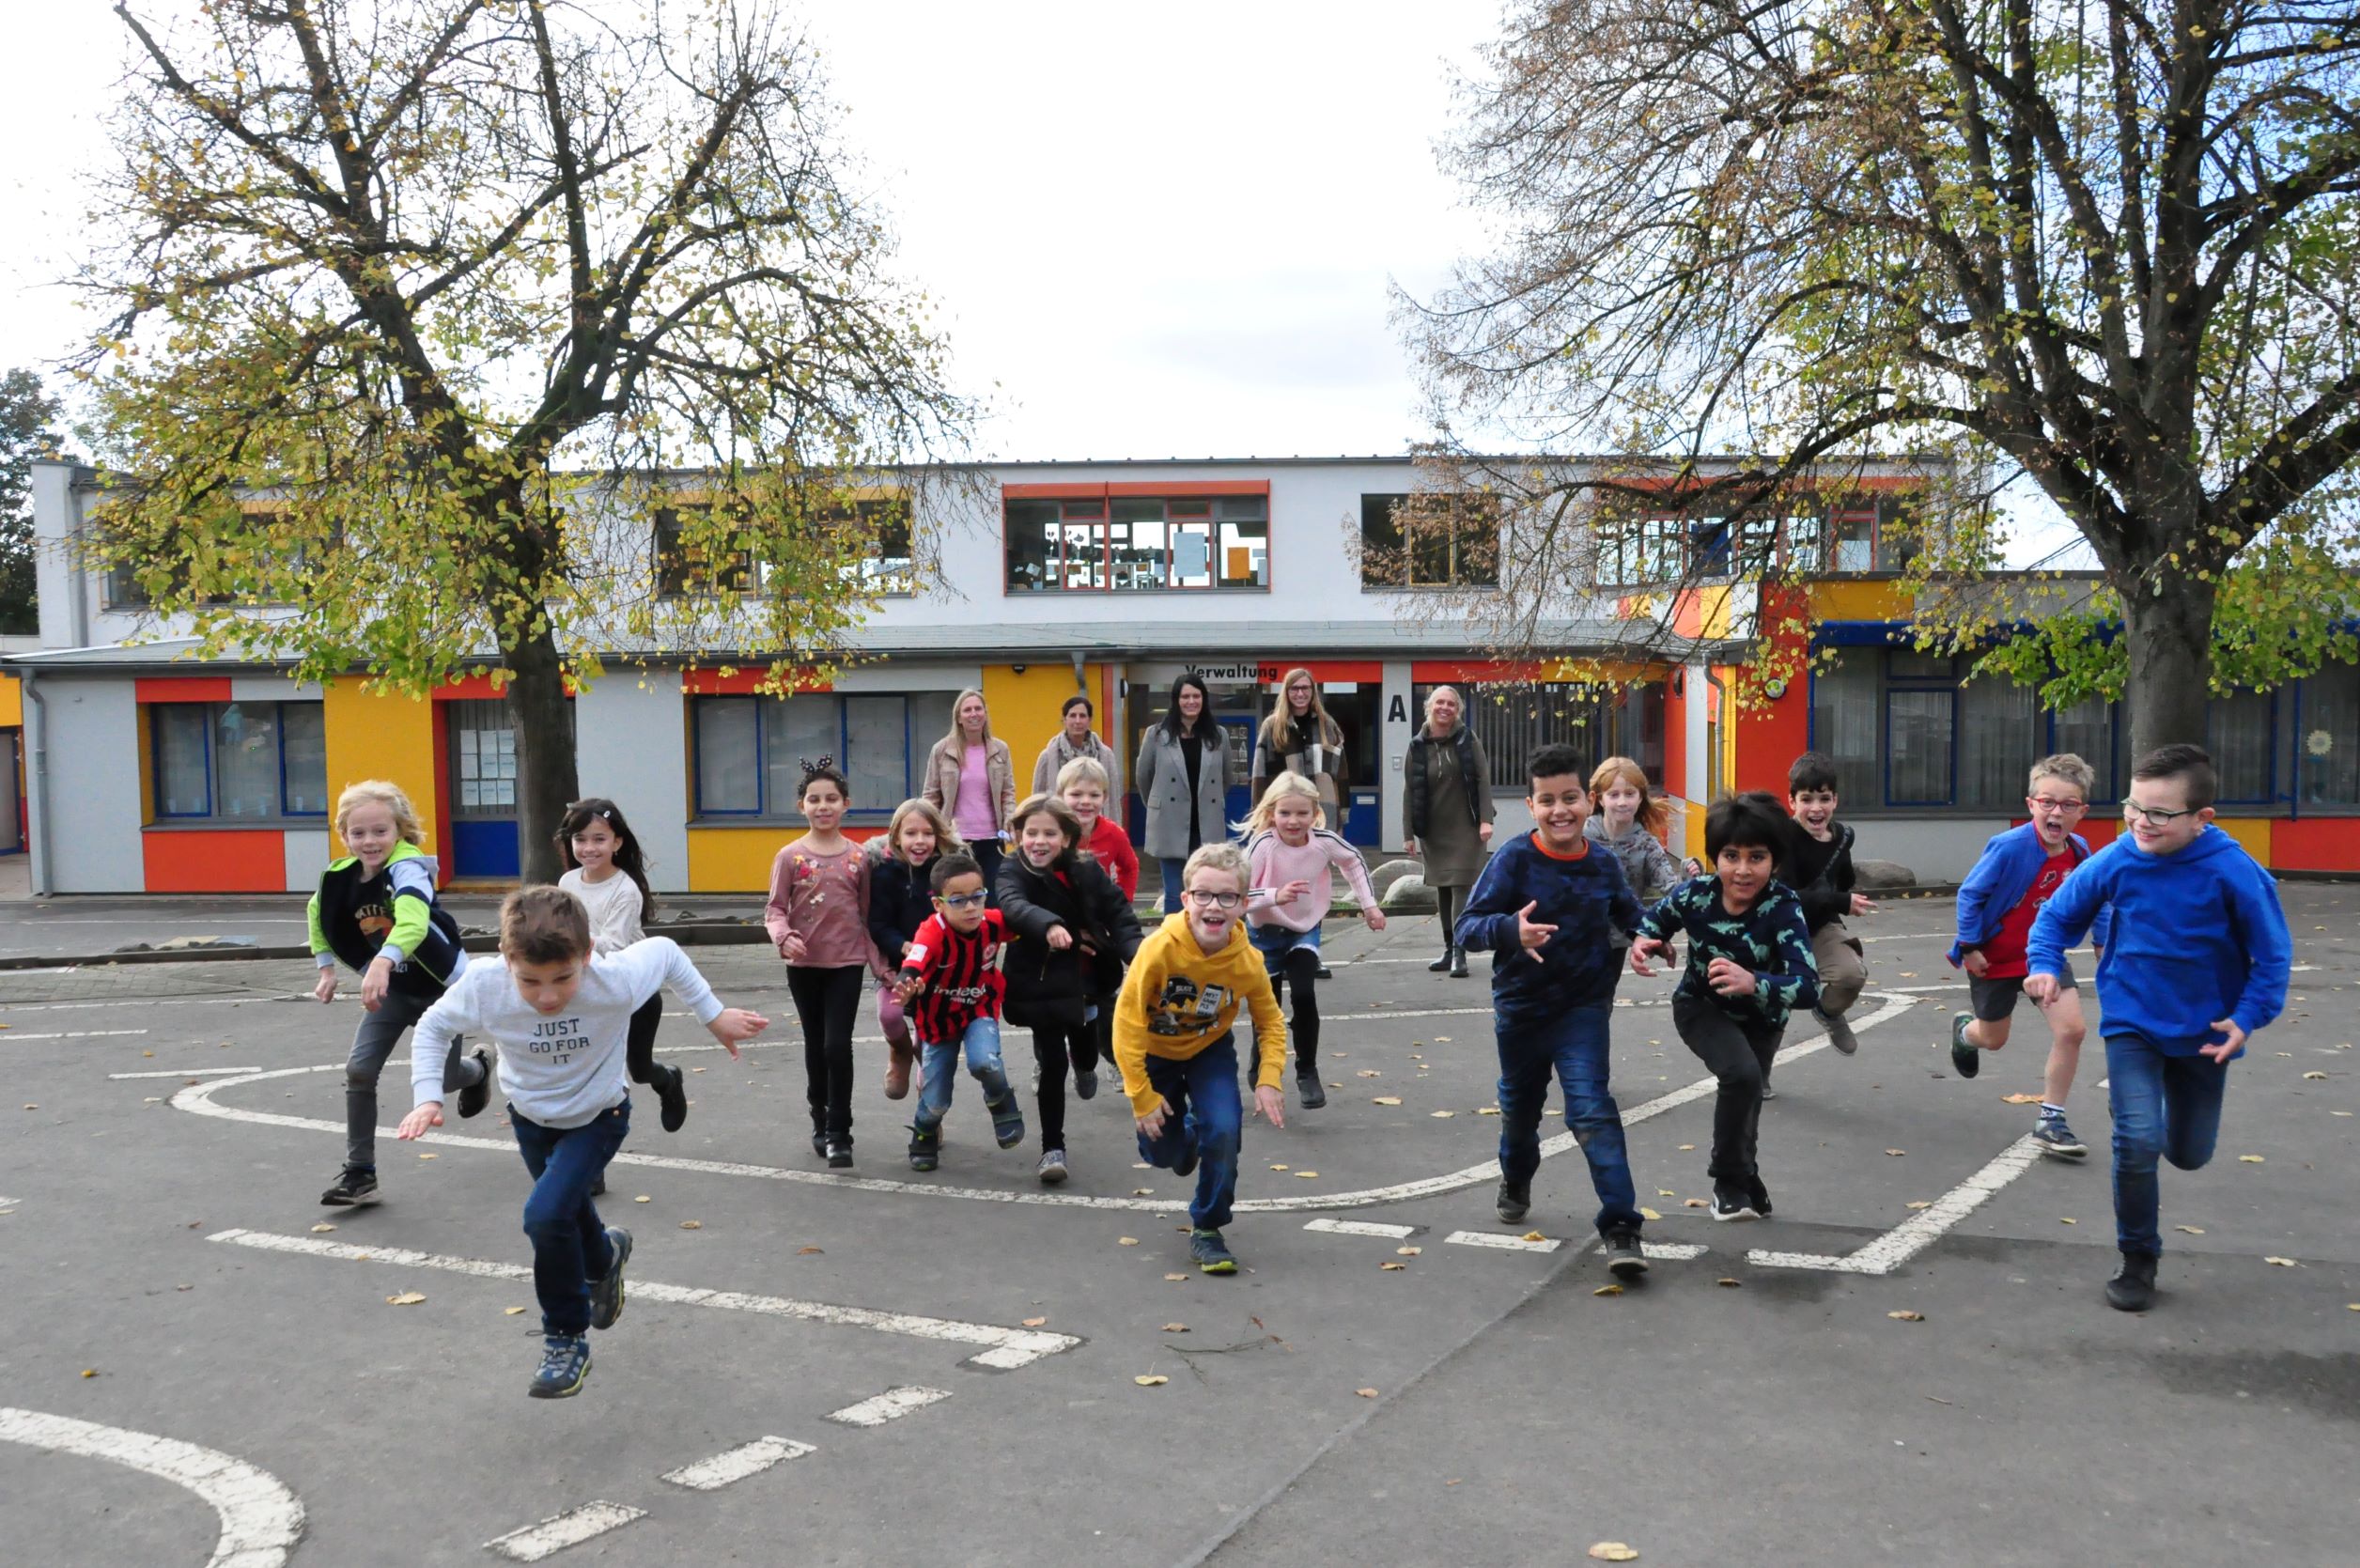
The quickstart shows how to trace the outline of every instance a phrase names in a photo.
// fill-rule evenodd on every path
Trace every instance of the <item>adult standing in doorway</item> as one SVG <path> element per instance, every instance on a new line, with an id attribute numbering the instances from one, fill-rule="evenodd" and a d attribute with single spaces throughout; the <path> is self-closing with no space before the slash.
<path id="1" fill-rule="evenodd" d="M 1326 713 L 1317 685 L 1310 670 L 1299 667 L 1287 672 L 1274 707 L 1259 728 L 1250 771 L 1250 795 L 1258 803 L 1270 781 L 1282 771 L 1301 774 L 1316 785 L 1328 830 L 1342 834 L 1348 802 L 1343 731 L 1337 722 Z"/>
<path id="2" fill-rule="evenodd" d="M 1183 870 L 1188 857 L 1203 845 L 1226 840 L 1225 801 L 1231 781 L 1227 748 L 1220 724 L 1211 716 L 1209 690 L 1200 676 L 1189 673 L 1174 679 L 1162 721 L 1144 734 L 1132 774 L 1133 785 L 1145 804 L 1146 823 L 1142 851 L 1161 862 L 1164 913 L 1180 912 Z"/>
<path id="3" fill-rule="evenodd" d="M 1443 955 L 1427 969 L 1463 978 L 1467 975 L 1465 954 L 1455 939 L 1455 920 L 1467 892 L 1480 877 L 1488 856 L 1494 815 L 1487 758 L 1480 742 L 1464 722 L 1464 702 L 1454 687 L 1437 686 L 1425 700 L 1425 723 L 1410 743 L 1405 768 L 1410 850 L 1422 856 L 1424 880 L 1436 893 L 1444 939 Z"/>
<path id="4" fill-rule="evenodd" d="M 1115 750 L 1094 732 L 1095 709 L 1089 697 L 1078 692 L 1066 698 L 1062 712 L 1062 728 L 1039 754 L 1032 776 L 1032 794 L 1056 794 L 1056 780 L 1066 764 L 1084 757 L 1097 762 L 1112 781 L 1116 772 Z"/>
<path id="5" fill-rule="evenodd" d="M 991 736 L 986 702 L 980 691 L 967 690 L 955 700 L 952 731 L 934 745 L 926 763 L 924 799 L 945 815 L 983 871 L 986 890 L 993 888 L 1002 851 L 1002 838 L 1016 803 L 1013 760 L 1009 746 Z"/>

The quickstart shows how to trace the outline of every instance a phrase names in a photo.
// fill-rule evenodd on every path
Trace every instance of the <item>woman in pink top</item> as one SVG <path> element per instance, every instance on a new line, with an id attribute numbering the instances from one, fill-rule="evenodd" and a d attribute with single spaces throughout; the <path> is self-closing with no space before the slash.
<path id="1" fill-rule="evenodd" d="M 1006 744 L 991 736 L 985 699 L 978 690 L 963 691 L 955 703 L 952 731 L 934 745 L 925 764 L 923 798 L 947 816 L 984 873 L 986 890 L 994 888 L 1008 819 L 1016 804 L 1012 753 Z"/>
<path id="2" fill-rule="evenodd" d="M 1291 1027 L 1299 1102 L 1306 1110 L 1322 1108 L 1327 1101 L 1316 1064 L 1320 1021 L 1316 994 L 1322 921 L 1333 902 L 1333 870 L 1342 868 L 1369 928 L 1381 931 L 1386 924 L 1361 856 L 1343 838 L 1321 826 L 1322 802 L 1317 784 L 1299 773 L 1284 772 L 1273 779 L 1245 825 L 1250 876 L 1248 921 L 1252 943 L 1262 954 L 1275 988 L 1283 983 L 1295 999 Z"/>
<path id="3" fill-rule="evenodd" d="M 788 966 L 788 985 L 803 1032 L 813 1148 L 833 1170 L 852 1167 L 853 1031 L 862 996 L 863 969 L 886 976 L 867 929 L 869 861 L 862 848 L 839 831 L 848 801 L 847 781 L 828 757 L 805 766 L 799 802 L 811 831 L 781 849 L 774 861 L 765 923 L 769 935 Z"/>

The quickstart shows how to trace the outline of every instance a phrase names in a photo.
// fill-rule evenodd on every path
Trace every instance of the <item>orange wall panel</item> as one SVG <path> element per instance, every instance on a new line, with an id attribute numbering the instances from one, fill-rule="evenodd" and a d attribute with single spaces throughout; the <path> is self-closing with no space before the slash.
<path id="1" fill-rule="evenodd" d="M 2273 869 L 2334 872 L 2360 872 L 2360 816 L 2310 816 L 2275 822 L 2271 841 Z"/>
<path id="2" fill-rule="evenodd" d="M 135 681 L 135 700 L 138 704 L 177 703 L 226 703 L 232 701 L 232 684 L 229 676 L 214 677 L 141 677 Z"/>
<path id="3" fill-rule="evenodd" d="M 285 893 L 287 867 L 284 832 L 276 830 L 226 831 L 149 831 L 142 834 L 146 891 L 152 893 Z"/>

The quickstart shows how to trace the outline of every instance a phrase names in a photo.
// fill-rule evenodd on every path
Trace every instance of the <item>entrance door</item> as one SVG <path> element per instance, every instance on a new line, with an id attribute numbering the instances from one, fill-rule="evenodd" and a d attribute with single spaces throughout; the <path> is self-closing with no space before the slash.
<path id="1" fill-rule="evenodd" d="M 0 853 L 12 853 L 23 848 L 23 823 L 19 784 L 21 759 L 21 730 L 0 731 Z"/>
<path id="2" fill-rule="evenodd" d="M 517 775 L 515 743 L 504 700 L 457 700 L 441 704 L 446 710 L 451 765 L 452 877 L 463 879 L 513 880 L 520 875 L 516 784 Z"/>

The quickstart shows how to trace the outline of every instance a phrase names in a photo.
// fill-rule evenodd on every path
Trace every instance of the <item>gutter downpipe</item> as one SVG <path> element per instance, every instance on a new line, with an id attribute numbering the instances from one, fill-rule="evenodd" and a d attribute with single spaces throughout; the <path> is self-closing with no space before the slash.
<path id="1" fill-rule="evenodd" d="M 39 689 L 39 673 L 28 666 L 20 670 L 21 691 L 38 722 L 28 769 L 28 804 L 33 838 L 32 893 L 39 897 L 51 896 L 53 877 L 48 781 L 46 772 L 47 725 L 45 703 Z"/>

